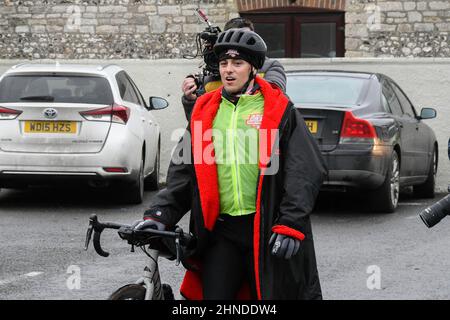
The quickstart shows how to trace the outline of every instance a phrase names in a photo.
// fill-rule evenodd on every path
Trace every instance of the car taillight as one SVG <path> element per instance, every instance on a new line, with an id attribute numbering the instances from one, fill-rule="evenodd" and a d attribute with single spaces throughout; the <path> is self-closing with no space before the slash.
<path id="1" fill-rule="evenodd" d="M 0 120 L 11 120 L 16 118 L 23 112 L 21 111 L 20 111 L 3 107 L 0 107 Z"/>
<path id="2" fill-rule="evenodd" d="M 114 173 L 124 173 L 128 172 L 127 168 L 119 167 L 103 167 L 103 170 L 107 172 Z"/>
<path id="3" fill-rule="evenodd" d="M 112 115 L 112 122 L 120 123 L 125 124 L 128 122 L 129 117 L 130 113 L 130 109 L 124 106 L 116 105 L 113 106 Z"/>
<path id="4" fill-rule="evenodd" d="M 352 112 L 347 111 L 345 114 L 341 131 L 340 137 L 345 139 L 348 138 L 374 139 L 377 138 L 376 132 L 374 126 L 368 121 L 364 119 L 356 118 Z"/>
<path id="5" fill-rule="evenodd" d="M 130 113 L 130 109 L 128 107 L 117 105 L 115 105 L 108 107 L 87 111 L 81 112 L 80 113 L 86 120 L 93 121 L 100 121 L 113 122 L 122 124 L 126 124 L 128 121 Z"/>

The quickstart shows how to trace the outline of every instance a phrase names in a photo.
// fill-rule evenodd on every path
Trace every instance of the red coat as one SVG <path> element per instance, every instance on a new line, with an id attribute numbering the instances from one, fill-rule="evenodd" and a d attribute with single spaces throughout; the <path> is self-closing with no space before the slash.
<path id="1" fill-rule="evenodd" d="M 257 76 L 256 78 L 265 100 L 263 118 L 260 128 L 260 161 L 259 165 L 260 173 L 257 189 L 257 198 L 253 240 L 256 287 L 258 299 L 305 299 L 322 298 L 317 269 L 309 215 L 326 172 L 325 166 L 319 150 L 300 114 L 281 90 Z M 217 168 L 214 162 L 201 161 L 205 150 L 211 150 L 212 137 L 204 134 L 211 128 L 221 101 L 221 88 L 202 96 L 197 100 L 187 132 L 178 145 L 177 149 L 182 155 L 190 154 L 194 164 L 190 163 L 175 163 L 172 159 L 167 178 L 167 188 L 158 193 L 146 214 L 166 224 L 175 225 L 185 213 L 191 210 L 190 230 L 197 238 L 197 245 L 190 253 L 190 261 L 197 267 L 187 271 L 181 287 L 181 292 L 187 299 L 202 299 L 201 270 L 201 254 L 208 243 L 209 236 L 220 212 Z M 302 240 L 300 252 L 290 260 L 277 259 L 269 253 L 268 242 L 273 231 L 291 236 Z M 250 298 L 244 284 L 238 298 Z M 273 144 L 278 136 L 279 144 Z M 163 213 L 156 215 L 157 210 Z M 272 168 L 279 168 L 273 172 Z"/>

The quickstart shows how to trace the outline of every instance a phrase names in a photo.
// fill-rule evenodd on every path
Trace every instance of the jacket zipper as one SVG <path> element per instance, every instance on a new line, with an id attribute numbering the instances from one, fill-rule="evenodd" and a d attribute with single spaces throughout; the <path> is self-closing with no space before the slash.
<path id="1" fill-rule="evenodd" d="M 237 105 L 235 105 L 233 111 L 232 123 L 233 127 L 233 135 L 232 139 L 234 156 L 234 173 L 236 186 L 237 200 L 237 206 L 239 210 L 240 214 L 242 214 L 242 209 L 243 211 L 241 200 L 241 196 L 239 184 L 240 184 L 240 179 L 238 163 L 236 148 L 236 141 L 237 119 L 236 114 L 237 116 Z"/>

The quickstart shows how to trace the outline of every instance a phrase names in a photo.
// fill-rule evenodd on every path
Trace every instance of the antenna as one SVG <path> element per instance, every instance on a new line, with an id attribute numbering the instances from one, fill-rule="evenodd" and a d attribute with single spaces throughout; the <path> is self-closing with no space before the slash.
<path id="1" fill-rule="evenodd" d="M 197 15 L 210 27 L 212 27 L 212 25 L 209 20 L 205 13 L 200 9 L 198 7 L 196 10 Z"/>

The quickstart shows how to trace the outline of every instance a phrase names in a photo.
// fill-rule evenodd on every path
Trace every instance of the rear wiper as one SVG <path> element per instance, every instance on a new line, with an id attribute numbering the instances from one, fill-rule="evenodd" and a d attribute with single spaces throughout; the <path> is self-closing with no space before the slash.
<path id="1" fill-rule="evenodd" d="M 54 101 L 54 98 L 55 97 L 46 95 L 47 96 L 29 96 L 21 97 L 20 100 L 31 101 L 50 101 L 48 102 Z"/>

